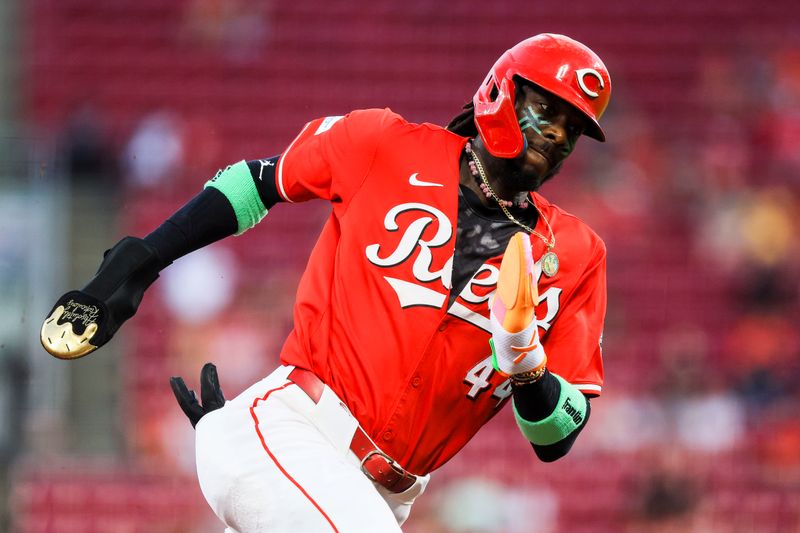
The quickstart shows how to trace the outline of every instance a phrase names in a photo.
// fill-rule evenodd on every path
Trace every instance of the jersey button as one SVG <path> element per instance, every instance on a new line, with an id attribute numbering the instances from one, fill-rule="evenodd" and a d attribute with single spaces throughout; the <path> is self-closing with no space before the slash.
<path id="1" fill-rule="evenodd" d="M 443 331 L 448 328 L 446 323 L 442 323 L 438 328 L 438 331 L 442 332 Z"/>
<path id="2" fill-rule="evenodd" d="M 414 388 L 418 388 L 422 381 L 422 378 L 418 376 L 417 376 L 413 378 L 411 383 Z"/>
<path id="3" fill-rule="evenodd" d="M 382 436 L 383 440 L 388 441 L 392 439 L 393 437 L 393 433 L 390 431 L 385 431 Z"/>

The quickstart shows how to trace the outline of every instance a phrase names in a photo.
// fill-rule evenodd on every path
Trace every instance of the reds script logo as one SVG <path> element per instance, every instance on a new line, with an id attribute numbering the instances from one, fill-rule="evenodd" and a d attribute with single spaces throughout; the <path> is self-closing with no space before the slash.
<path id="1" fill-rule="evenodd" d="M 397 295 L 401 308 L 420 306 L 441 308 L 446 302 L 451 283 L 453 257 L 451 256 L 440 270 L 431 271 L 433 259 L 432 249 L 446 245 L 453 236 L 453 226 L 443 212 L 429 205 L 421 203 L 404 203 L 391 208 L 384 217 L 384 228 L 391 232 L 399 231 L 398 218 L 402 213 L 419 212 L 420 216 L 408 224 L 397 246 L 392 251 L 377 243 L 368 245 L 365 250 L 367 259 L 373 264 L 380 267 L 393 267 L 410 260 L 415 255 L 412 266 L 413 276 L 420 284 L 388 276 L 383 276 Z M 450 307 L 447 312 L 490 333 L 490 323 L 488 317 L 469 308 L 462 301 L 488 312 L 488 305 L 484 305 L 493 294 L 494 290 L 483 296 L 476 295 L 473 289 L 477 287 L 495 287 L 499 274 L 498 268 L 484 263 L 473 276 Z M 551 287 L 539 296 L 539 303 L 546 302 L 547 314 L 536 324 L 545 331 L 549 329 L 559 309 L 561 288 Z M 423 239 L 423 232 L 435 221 L 437 228 L 435 234 L 427 240 Z M 442 292 L 423 285 L 437 280 L 441 283 Z M 538 261 L 535 268 L 537 281 L 541 274 L 541 267 Z"/>

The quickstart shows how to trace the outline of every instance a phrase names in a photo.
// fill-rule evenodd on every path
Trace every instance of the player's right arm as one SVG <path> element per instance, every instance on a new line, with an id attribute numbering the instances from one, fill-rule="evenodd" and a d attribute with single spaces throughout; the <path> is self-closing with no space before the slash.
<path id="1" fill-rule="evenodd" d="M 84 356 L 107 343 L 123 323 L 135 314 L 147 288 L 158 278 L 160 272 L 175 260 L 197 249 L 239 232 L 239 218 L 257 213 L 262 217 L 278 200 L 274 187 L 264 186 L 257 196 L 260 203 L 257 211 L 239 205 L 240 214 L 227 194 L 215 186 L 208 186 L 145 238 L 125 237 L 105 253 L 98 271 L 82 289 L 68 292 L 58 299 L 42 327 L 41 342 L 47 351 L 58 358 L 72 359 Z M 250 170 L 261 166 L 262 161 L 238 163 L 218 173 L 214 180 L 231 172 L 240 172 L 239 180 L 244 183 L 246 177 L 254 188 Z"/>
<path id="2" fill-rule="evenodd" d="M 314 198 L 328 199 L 335 208 L 344 209 L 366 174 L 377 144 L 377 131 L 397 117 L 386 110 L 357 111 L 345 117 L 326 117 L 309 122 L 283 154 L 265 159 L 239 162 L 220 170 L 205 186 L 203 190 L 145 238 L 126 237 L 106 252 L 97 273 L 83 289 L 70 291 L 58 299 L 41 328 L 41 341 L 45 349 L 54 356 L 65 359 L 82 357 L 108 342 L 123 323 L 135 314 L 146 290 L 158 277 L 160 271 L 182 256 L 229 236 L 242 234 L 262 220 L 270 208 L 279 202 L 296 202 Z M 340 172 L 342 159 L 346 159 L 348 172 Z"/>

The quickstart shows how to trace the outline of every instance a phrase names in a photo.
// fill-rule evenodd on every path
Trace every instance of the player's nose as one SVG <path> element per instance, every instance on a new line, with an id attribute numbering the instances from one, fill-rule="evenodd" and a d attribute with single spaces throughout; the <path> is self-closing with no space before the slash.
<path id="1" fill-rule="evenodd" d="M 566 118 L 564 117 L 559 117 L 559 119 L 551 121 L 551 123 L 542 128 L 542 136 L 554 144 L 561 146 L 567 141 Z"/>

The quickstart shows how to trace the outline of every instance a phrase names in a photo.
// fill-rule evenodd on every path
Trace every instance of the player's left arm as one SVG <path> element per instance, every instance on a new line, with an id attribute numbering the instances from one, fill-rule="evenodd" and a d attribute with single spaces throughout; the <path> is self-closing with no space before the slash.
<path id="1" fill-rule="evenodd" d="M 574 287 L 564 298 L 561 309 L 547 336 L 542 339 L 541 346 L 546 353 L 547 369 L 538 380 L 526 383 L 512 380 L 513 402 L 516 421 L 522 433 L 531 443 L 538 457 L 545 462 L 555 461 L 568 453 L 588 421 L 591 410 L 589 398 L 600 394 L 603 376 L 600 340 L 606 307 L 605 246 L 599 238 L 595 243 L 585 270 Z"/>

